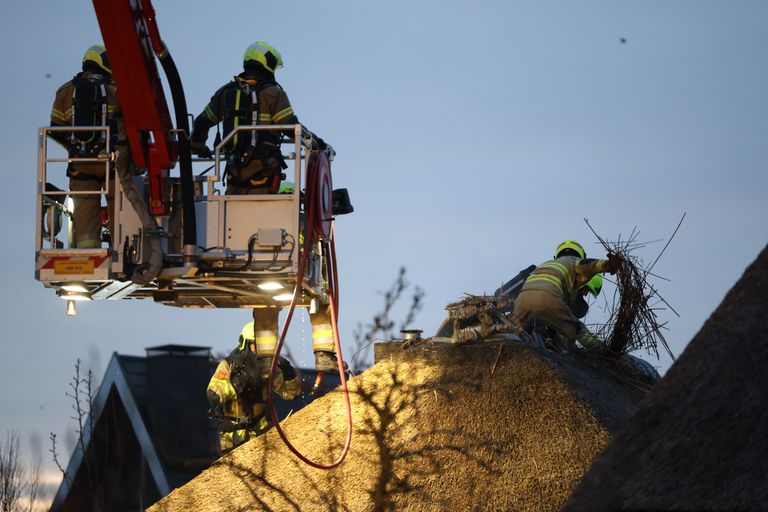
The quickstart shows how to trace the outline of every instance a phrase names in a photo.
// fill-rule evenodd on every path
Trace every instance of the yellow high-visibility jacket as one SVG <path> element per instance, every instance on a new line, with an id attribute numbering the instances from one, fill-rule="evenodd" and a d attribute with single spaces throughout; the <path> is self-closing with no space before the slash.
<path id="1" fill-rule="evenodd" d="M 217 396 L 222 407 L 225 416 L 237 418 L 243 418 L 247 417 L 254 418 L 261 416 L 265 410 L 265 404 L 268 398 L 267 389 L 268 367 L 262 377 L 264 384 L 262 391 L 262 401 L 255 404 L 245 404 L 238 396 L 230 381 L 230 366 L 227 359 L 223 359 L 218 365 L 209 382 L 207 390 L 209 395 L 213 393 Z M 300 394 L 300 376 L 297 372 L 293 378 L 286 381 L 279 370 L 274 380 L 274 391 L 284 399 L 292 399 Z M 264 425 L 268 425 L 268 420 Z"/>
<path id="2" fill-rule="evenodd" d="M 579 289 L 591 279 L 596 274 L 605 272 L 605 267 L 608 261 L 601 259 L 581 259 L 575 256 L 561 256 L 561 257 L 541 264 L 529 275 L 524 284 L 521 291 L 532 290 L 542 290 L 561 297 L 570 305 L 575 301 Z"/>

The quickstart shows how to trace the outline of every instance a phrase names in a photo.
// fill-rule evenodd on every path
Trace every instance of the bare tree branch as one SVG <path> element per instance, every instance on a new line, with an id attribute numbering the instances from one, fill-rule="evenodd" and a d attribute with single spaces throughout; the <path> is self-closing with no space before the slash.
<path id="1" fill-rule="evenodd" d="M 5 443 L 0 442 L 0 512 L 13 512 L 32 511 L 35 507 L 38 497 L 39 486 L 40 462 L 27 466 L 23 460 L 23 455 L 20 449 L 18 433 L 13 430 L 6 433 L 6 439 Z"/>
<path id="2" fill-rule="evenodd" d="M 358 323 L 354 335 L 355 340 L 354 351 L 350 361 L 350 366 L 356 374 L 368 367 L 364 362 L 368 352 L 367 350 L 377 337 L 388 339 L 394 338 L 395 321 L 391 317 L 393 308 L 410 285 L 406 278 L 406 267 L 401 267 L 396 278 L 384 294 L 384 305 L 381 311 L 375 314 L 371 322 L 364 327 L 362 323 Z M 424 291 L 420 286 L 415 286 L 408 310 L 404 319 L 400 324 L 400 330 L 407 328 L 414 321 L 416 316 L 423 306 Z"/>

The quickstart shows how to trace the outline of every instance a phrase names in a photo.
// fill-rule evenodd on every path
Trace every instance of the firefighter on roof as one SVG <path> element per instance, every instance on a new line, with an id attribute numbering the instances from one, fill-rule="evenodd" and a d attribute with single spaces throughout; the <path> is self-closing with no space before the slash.
<path id="1" fill-rule="evenodd" d="M 576 301 L 589 291 L 597 294 L 602 284 L 601 280 L 593 280 L 596 275 L 606 272 L 615 273 L 617 262 L 609 253 L 607 260 L 599 259 L 586 259 L 586 254 L 582 246 L 576 241 L 566 240 L 557 247 L 554 259 L 541 264 L 528 276 L 515 302 L 512 318 L 520 329 L 531 331 L 534 327 L 534 322 L 539 321 L 554 331 L 556 336 L 555 342 L 563 349 L 572 350 L 576 340 L 587 349 L 598 350 L 604 349 L 605 345 L 576 317 L 586 315 L 586 310 L 583 306 L 574 308 Z"/>
<path id="2" fill-rule="evenodd" d="M 276 329 L 266 329 L 252 321 L 244 326 L 239 337 L 237 348 L 228 356 L 220 362 L 209 382 L 206 395 L 211 407 L 208 415 L 218 420 L 220 447 L 223 454 L 268 430 L 270 423 L 266 407 L 269 371 L 276 338 Z M 292 399 L 300 394 L 300 377 L 289 361 L 281 357 L 278 363 L 278 371 L 274 378 L 274 391 L 284 399 Z"/>
<path id="3" fill-rule="evenodd" d="M 115 86 L 105 48 L 100 45 L 92 45 L 85 53 L 82 60 L 82 71 L 58 89 L 51 112 L 51 126 L 110 126 L 111 146 L 126 139 L 121 110 L 117 99 Z M 73 248 L 99 248 L 102 242 L 100 213 L 101 203 L 99 194 L 83 195 L 74 194 L 74 240 L 70 242 Z M 93 158 L 106 156 L 111 148 L 106 147 L 105 132 L 95 130 L 91 131 L 50 132 L 51 137 L 66 148 L 70 158 Z M 70 178 L 70 190 L 74 192 L 98 191 L 105 186 L 105 162 L 69 162 L 66 175 Z M 107 193 L 107 199 L 110 233 L 113 233 L 112 225 L 114 191 L 112 185 Z M 113 175 L 110 175 L 111 184 L 114 184 Z"/>
<path id="4" fill-rule="evenodd" d="M 283 89 L 275 80 L 275 70 L 283 66 L 282 58 L 279 52 L 266 42 L 255 42 L 246 49 L 243 58 L 244 71 L 227 84 L 217 90 L 201 114 L 195 119 L 190 141 L 192 152 L 201 156 L 210 158 L 211 152 L 206 145 L 209 129 L 219 123 L 223 123 L 223 137 L 227 136 L 235 127 L 246 125 L 263 125 L 296 124 L 298 120 Z M 257 194 L 278 193 L 283 169 L 287 168 L 279 148 L 280 133 L 272 131 L 243 131 L 235 135 L 226 148 L 226 159 L 225 178 L 227 182 L 226 194 Z"/>

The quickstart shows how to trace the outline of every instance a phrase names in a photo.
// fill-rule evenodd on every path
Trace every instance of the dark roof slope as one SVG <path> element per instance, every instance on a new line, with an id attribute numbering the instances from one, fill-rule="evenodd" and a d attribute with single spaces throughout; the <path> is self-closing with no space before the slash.
<path id="1" fill-rule="evenodd" d="M 625 383 L 595 374 L 592 380 L 581 375 L 597 371 L 577 356 L 564 356 L 505 340 L 475 345 L 463 346 L 430 343 L 397 353 L 350 381 L 354 430 L 351 451 L 341 467 L 327 472 L 308 467 L 288 451 L 274 430 L 238 448 L 196 478 L 151 507 L 150 511 L 315 510 L 556 510 L 563 504 L 597 453 L 604 447 L 612 429 L 624 423 L 643 393 Z M 284 421 L 289 438 L 310 458 L 329 464 L 339 454 L 345 433 L 345 413 L 341 394 L 334 391 Z"/>
<path id="2" fill-rule="evenodd" d="M 105 510 L 138 509 L 166 494 L 173 488 L 190 480 L 218 456 L 215 427 L 206 416 L 207 404 L 204 394 L 205 385 L 216 364 L 210 361 L 207 347 L 171 352 L 165 349 L 176 346 L 154 348 L 151 357 L 126 356 L 114 353 L 90 408 L 93 430 L 86 428 L 67 466 L 67 477 L 63 480 L 53 500 L 51 510 L 80 510 L 96 500 L 101 502 Z M 201 389 L 200 393 L 189 393 L 189 389 Z"/>
<path id="3" fill-rule="evenodd" d="M 661 382 L 648 394 L 632 418 L 596 461 L 568 503 L 567 510 L 649 510 L 668 509 L 691 510 L 765 510 L 768 503 L 768 247 L 766 247 L 724 299 Z"/>

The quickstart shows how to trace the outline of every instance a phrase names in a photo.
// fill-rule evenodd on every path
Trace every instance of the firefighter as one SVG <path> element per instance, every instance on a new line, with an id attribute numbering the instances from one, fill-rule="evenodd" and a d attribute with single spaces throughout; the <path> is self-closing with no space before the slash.
<path id="1" fill-rule="evenodd" d="M 283 66 L 282 57 L 276 49 L 264 42 L 255 42 L 246 49 L 243 58 L 244 71 L 215 92 L 201 114 L 195 119 L 190 141 L 192 152 L 206 158 L 211 158 L 211 150 L 205 145 L 210 128 L 219 123 L 223 123 L 223 137 L 227 136 L 235 127 L 246 125 L 263 125 L 294 124 L 299 123 L 285 92 L 275 80 L 275 70 Z M 279 141 L 282 134 L 272 131 L 246 131 L 237 133 L 226 147 L 226 159 L 225 178 L 227 185 L 226 194 L 258 194 L 277 193 L 283 176 L 282 171 L 287 167 L 280 150 Z"/>
<path id="2" fill-rule="evenodd" d="M 85 51 L 82 61 L 82 71 L 57 90 L 51 113 L 51 126 L 110 126 L 110 143 L 113 147 L 120 141 L 125 141 L 126 137 L 120 106 L 117 99 L 116 90 L 105 48 L 101 45 L 93 45 Z M 73 195 L 74 207 L 74 239 L 70 243 L 73 248 L 100 248 L 102 240 L 101 199 L 99 194 Z M 66 148 L 70 158 L 85 158 L 106 157 L 111 149 L 106 147 L 105 132 L 96 130 L 92 131 L 50 132 L 50 136 Z M 67 168 L 70 191 L 75 192 L 100 191 L 105 186 L 106 166 L 104 162 L 70 162 Z M 107 192 L 107 203 L 110 234 L 114 233 L 112 222 L 114 203 L 113 175 L 110 174 L 111 187 Z"/>
<path id="3" fill-rule="evenodd" d="M 206 395 L 210 405 L 209 416 L 218 420 L 220 450 L 224 454 L 267 430 L 271 426 L 266 408 L 269 372 L 272 358 L 258 354 L 259 343 L 269 343 L 274 339 L 275 331 L 260 331 L 253 321 L 245 325 L 240 334 L 237 348 L 219 363 L 209 382 Z M 274 378 L 274 391 L 284 399 L 292 399 L 300 395 L 300 376 L 287 359 L 281 357 L 278 362 L 278 371 Z"/>
<path id="4" fill-rule="evenodd" d="M 599 259 L 587 259 L 585 251 L 579 243 L 573 240 L 566 240 L 557 247 L 554 259 L 539 265 L 527 278 L 515 303 L 512 317 L 518 329 L 532 331 L 535 321 L 541 322 L 555 332 L 555 341 L 560 349 L 571 350 L 575 348 L 574 343 L 577 339 L 583 347 L 593 350 L 605 350 L 605 346 L 577 317 L 572 308 L 579 295 L 590 290 L 590 286 L 597 290 L 595 281 L 589 285 L 593 277 L 601 273 L 616 273 L 617 259 L 609 253 L 607 260 Z"/>

